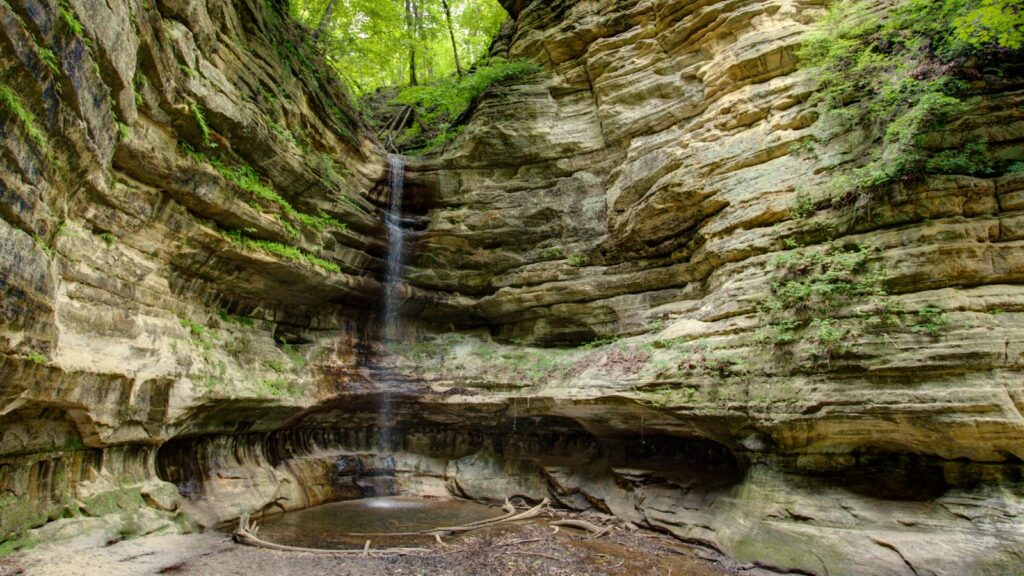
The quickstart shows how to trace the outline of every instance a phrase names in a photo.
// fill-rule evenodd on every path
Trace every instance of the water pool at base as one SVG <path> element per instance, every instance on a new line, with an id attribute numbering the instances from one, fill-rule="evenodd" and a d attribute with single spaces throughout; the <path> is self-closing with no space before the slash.
<path id="1" fill-rule="evenodd" d="M 381 497 L 337 502 L 268 518 L 260 522 L 259 537 L 270 542 L 292 546 L 333 549 L 362 548 L 367 540 L 371 540 L 373 548 L 427 544 L 434 541 L 433 536 L 348 536 L 347 533 L 386 533 L 413 532 L 447 526 L 455 526 L 505 515 L 500 508 L 462 500 L 417 498 L 411 497 Z"/>

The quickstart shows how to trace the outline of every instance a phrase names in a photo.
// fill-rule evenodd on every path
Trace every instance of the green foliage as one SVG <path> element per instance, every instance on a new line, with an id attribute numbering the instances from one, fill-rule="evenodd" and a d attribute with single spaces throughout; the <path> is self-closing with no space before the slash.
<path id="1" fill-rule="evenodd" d="M 275 378 L 261 382 L 261 386 L 263 390 L 274 396 L 283 397 L 296 397 L 301 396 L 301 389 L 292 382 L 287 381 L 283 378 Z"/>
<path id="2" fill-rule="evenodd" d="M 67 31 L 74 36 L 80 37 L 84 37 L 84 27 L 78 19 L 73 9 L 67 0 L 60 0 L 58 7 L 59 16 Z"/>
<path id="3" fill-rule="evenodd" d="M 268 183 L 261 178 L 251 166 L 241 161 L 232 166 L 217 158 L 211 158 L 196 150 L 187 143 L 181 142 L 179 148 L 185 156 L 197 163 L 206 163 L 211 165 L 226 179 L 240 189 L 260 199 L 278 206 L 285 216 L 295 220 L 319 232 L 329 228 L 343 230 L 348 226 L 320 210 L 315 216 L 298 211 Z M 286 221 L 280 222 L 292 237 L 299 237 L 299 231 L 295 226 Z"/>
<path id="4" fill-rule="evenodd" d="M 995 45 L 1017 50 L 1024 48 L 1024 9 L 1018 0 L 983 0 L 980 5 L 966 13 L 957 17 L 955 21 L 955 28 L 957 40 L 975 47 L 983 47 L 989 45 Z"/>
<path id="5" fill-rule="evenodd" d="M 57 75 L 60 71 L 57 58 L 53 51 L 43 46 L 36 44 L 35 46 L 36 52 L 47 68 L 53 75 Z"/>
<path id="6" fill-rule="evenodd" d="M 522 60 L 508 60 L 497 58 L 479 63 L 471 72 L 463 76 L 451 76 L 428 85 L 410 86 L 402 90 L 395 99 L 396 103 L 412 107 L 416 113 L 416 125 L 404 134 L 399 144 L 412 142 L 422 144 L 421 151 L 428 151 L 444 145 L 460 132 L 455 123 L 477 98 L 493 86 L 523 78 L 539 72 L 541 68 L 533 62 Z"/>
<path id="7" fill-rule="evenodd" d="M 843 326 L 829 316 L 841 308 L 857 305 L 870 304 L 860 310 L 861 317 L 854 324 L 864 329 L 889 322 L 894 311 L 882 283 L 883 276 L 880 270 L 869 270 L 868 263 L 871 250 L 860 246 L 845 248 L 834 245 L 823 251 L 794 251 L 777 255 L 769 263 L 776 271 L 776 277 L 770 285 L 770 293 L 759 305 L 759 309 L 769 322 L 757 335 L 761 343 L 779 347 L 802 341 L 811 343 L 816 360 L 827 362 L 849 340 L 857 335 L 859 330 Z"/>
<path id="8" fill-rule="evenodd" d="M 869 248 L 859 247 L 844 249 L 831 245 L 827 251 L 794 251 L 775 256 L 769 263 L 782 274 L 771 284 L 771 296 L 761 303 L 762 310 L 775 314 L 790 314 L 799 317 L 814 313 L 828 312 L 855 299 L 881 296 L 885 294 L 881 284 L 881 273 L 867 271 L 866 266 L 870 252 Z"/>
<path id="9" fill-rule="evenodd" d="M 935 306 L 926 306 L 919 309 L 915 312 L 916 318 L 916 322 L 910 327 L 910 331 L 914 333 L 935 337 L 939 336 L 943 332 L 941 331 L 949 325 L 949 320 L 943 310 Z"/>
<path id="10" fill-rule="evenodd" d="M 255 324 L 255 319 L 248 317 L 229 314 L 225 312 L 219 312 L 218 316 L 222 321 L 236 324 L 245 327 L 253 327 Z"/>
<path id="11" fill-rule="evenodd" d="M 306 366 L 306 360 L 304 355 L 292 345 L 287 343 L 281 345 L 281 350 L 293 365 L 300 368 Z"/>
<path id="12" fill-rule="evenodd" d="M 37 125 L 35 116 L 25 105 L 22 99 L 14 90 L 0 81 L 0 107 L 4 110 L 20 124 L 25 134 L 44 155 L 48 155 L 50 150 L 48 140 L 45 134 Z"/>
<path id="13" fill-rule="evenodd" d="M 37 235 L 33 235 L 32 238 L 37 247 L 45 253 L 47 257 L 52 259 L 55 254 L 53 247 L 44 239 Z"/>
<path id="14" fill-rule="evenodd" d="M 933 145 L 969 108 L 970 85 L 960 77 L 974 73 L 966 67 L 999 69 L 1015 58 L 1005 51 L 1019 49 L 1024 33 L 1020 26 L 1021 10 L 1010 7 L 1016 0 L 904 0 L 891 8 L 884 19 L 870 9 L 872 4 L 857 0 L 841 0 L 830 8 L 819 31 L 809 37 L 798 54 L 804 67 L 814 68 L 821 85 L 813 98 L 839 123 L 868 130 L 866 161 L 833 183 L 840 197 L 852 191 L 870 191 L 902 179 L 931 174 L 992 174 L 997 169 L 984 140 L 966 141 L 963 146 L 942 150 Z"/>
<path id="15" fill-rule="evenodd" d="M 36 352 L 32 352 L 27 355 L 28 360 L 34 363 L 42 365 L 47 363 L 49 360 L 46 355 Z"/>
<path id="16" fill-rule="evenodd" d="M 610 338 L 600 339 L 596 339 L 592 341 L 585 343 L 580 346 L 580 349 L 591 350 L 604 347 L 613 344 L 619 340 L 615 337 Z"/>
<path id="17" fill-rule="evenodd" d="M 943 310 L 934 306 L 925 306 L 910 314 L 899 304 L 894 302 L 883 284 L 884 270 L 869 265 L 870 249 L 863 247 L 841 247 L 834 245 L 823 251 L 795 251 L 774 256 L 769 264 L 775 269 L 775 277 L 770 286 L 770 294 L 757 306 L 768 322 L 757 334 L 758 342 L 776 347 L 780 352 L 790 345 L 802 342 L 809 345 L 814 363 L 828 363 L 834 355 L 844 350 L 859 336 L 866 334 L 878 334 L 901 330 L 934 337 L 940 335 L 949 322 Z"/>
<path id="18" fill-rule="evenodd" d="M 564 257 L 564 253 L 561 247 L 550 247 L 552 248 L 547 248 L 541 251 L 539 255 L 541 259 L 546 260 L 556 260 L 560 259 Z"/>
<path id="19" fill-rule="evenodd" d="M 446 15 L 440 0 L 414 0 L 416 11 L 408 14 L 404 2 L 373 0 L 289 0 L 290 16 L 305 26 L 305 37 L 317 46 L 327 60 L 358 94 L 366 94 L 384 86 L 396 86 L 408 83 L 411 52 L 415 54 L 419 82 L 427 82 L 450 75 L 457 70 Z M 507 15 L 497 0 L 447 0 L 452 16 L 452 31 L 463 65 L 483 57 Z"/>
<path id="20" fill-rule="evenodd" d="M 109 232 L 105 232 L 98 235 L 99 238 L 105 242 L 108 247 L 112 247 L 116 245 L 119 240 L 117 236 Z"/>
<path id="21" fill-rule="evenodd" d="M 261 251 L 295 261 L 307 263 L 329 272 L 337 273 L 341 271 L 339 265 L 303 251 L 295 247 L 267 240 L 251 238 L 238 231 L 230 231 L 223 234 L 226 239 L 243 248 Z"/>
<path id="22" fill-rule="evenodd" d="M 192 337 L 198 339 L 203 339 L 205 332 L 205 327 L 198 323 L 185 318 L 178 318 L 182 327 L 188 329 Z"/>
<path id="23" fill-rule="evenodd" d="M 195 120 L 200 130 L 202 137 L 204 146 L 208 148 L 213 148 L 217 146 L 210 140 L 211 132 L 204 113 L 200 106 L 196 103 L 192 103 L 190 109 Z"/>
<path id="24" fill-rule="evenodd" d="M 315 216 L 303 213 L 295 213 L 297 219 L 307 226 L 314 229 L 319 232 L 323 232 L 327 228 L 333 228 L 339 230 L 344 230 L 347 225 L 330 216 L 322 211 L 318 211 L 318 214 Z"/>

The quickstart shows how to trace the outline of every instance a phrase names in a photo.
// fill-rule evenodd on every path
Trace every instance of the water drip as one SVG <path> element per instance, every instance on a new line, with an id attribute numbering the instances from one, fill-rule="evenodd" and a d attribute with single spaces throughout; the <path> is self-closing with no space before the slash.
<path id="1" fill-rule="evenodd" d="M 402 199 L 404 191 L 405 161 L 400 155 L 389 155 L 389 178 L 390 194 L 386 222 L 388 233 L 388 247 L 383 308 L 383 341 L 386 353 L 394 342 L 401 341 L 400 328 L 400 303 L 398 297 L 398 291 L 404 264 L 405 249 L 404 244 L 404 231 L 402 227 Z M 381 394 L 378 414 L 379 428 L 379 450 L 389 450 L 391 445 L 391 424 L 392 414 L 390 385 L 386 380 Z"/>
<path id="2" fill-rule="evenodd" d="M 388 233 L 388 249 L 385 282 L 383 330 L 385 343 L 388 344 L 400 340 L 399 327 L 399 305 L 397 293 L 404 264 L 404 230 L 401 225 L 402 217 L 402 202 L 404 190 L 404 181 L 405 163 L 403 157 L 396 155 L 389 155 L 390 172 L 389 176 L 390 194 L 386 222 Z"/>

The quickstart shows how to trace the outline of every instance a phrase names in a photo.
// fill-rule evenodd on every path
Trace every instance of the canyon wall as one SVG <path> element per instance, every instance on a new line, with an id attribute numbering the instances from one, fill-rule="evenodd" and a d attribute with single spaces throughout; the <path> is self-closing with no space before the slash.
<path id="1" fill-rule="evenodd" d="M 819 574 L 1010 574 L 1024 567 L 1024 467 L 1022 174 L 983 179 L 952 175 L 894 186 L 868 211 L 824 202 L 830 181 L 862 153 L 864 135 L 836 123 L 808 103 L 815 75 L 798 69 L 794 50 L 824 11 L 824 1 L 561 0 L 505 3 L 515 19 L 494 50 L 542 64 L 544 72 L 484 94 L 463 134 L 439 153 L 409 159 L 405 200 L 411 253 L 401 291 L 408 338 L 383 355 L 377 336 L 385 252 L 386 157 L 274 2 L 0 3 L 3 82 L 22 96 L 44 138 L 33 138 L 27 122 L 4 113 L 0 257 L 5 273 L 0 311 L 0 537 L 54 537 L 88 520 L 114 533 L 215 526 L 245 511 L 294 509 L 340 498 L 399 491 L 490 499 L 551 496 L 567 507 L 608 512 L 774 569 Z M 769 302 L 790 268 L 849 258 L 876 298 L 856 298 L 821 313 L 828 330 L 780 339 Z M 1001 158 L 1024 157 L 1024 83 L 1012 79 L 976 85 L 977 99 L 949 147 L 982 133 Z M 385 385 L 394 397 L 392 447 L 378 449 L 377 397 Z"/>

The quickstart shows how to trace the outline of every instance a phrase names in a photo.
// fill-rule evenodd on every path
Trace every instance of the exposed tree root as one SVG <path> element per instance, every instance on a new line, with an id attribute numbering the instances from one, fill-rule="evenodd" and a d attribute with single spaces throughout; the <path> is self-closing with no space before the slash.
<path id="1" fill-rule="evenodd" d="M 551 522 L 551 525 L 557 528 L 562 526 L 580 529 L 594 534 L 596 538 L 604 535 L 611 531 L 611 527 L 602 527 L 583 520 L 571 519 L 565 519 Z"/>

